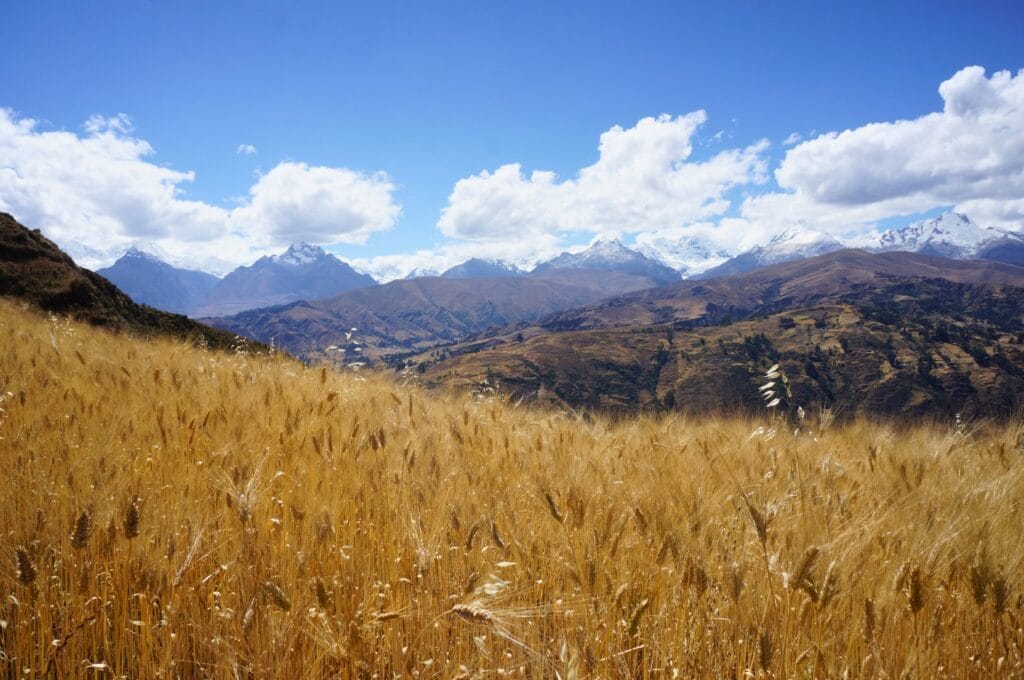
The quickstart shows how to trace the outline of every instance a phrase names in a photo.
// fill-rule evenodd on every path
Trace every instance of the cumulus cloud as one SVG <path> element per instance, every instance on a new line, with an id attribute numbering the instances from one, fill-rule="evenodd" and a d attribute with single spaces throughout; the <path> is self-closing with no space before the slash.
<path id="1" fill-rule="evenodd" d="M 396 188 L 385 173 L 367 174 L 343 168 L 309 166 L 304 163 L 282 162 L 260 177 L 249 193 L 247 204 L 232 211 L 230 222 L 232 227 L 267 243 L 286 243 L 300 240 L 315 243 L 364 243 L 371 233 L 389 229 L 395 223 L 401 208 L 391 199 Z"/>
<path id="2" fill-rule="evenodd" d="M 187 253 L 219 255 L 240 264 L 298 239 L 325 244 L 341 242 L 362 243 L 373 232 L 391 228 L 401 210 L 393 199 L 394 185 L 385 174 L 367 174 L 343 168 L 309 166 L 302 163 L 282 162 L 258 178 L 241 204 L 230 209 L 187 198 L 184 190 L 196 175 L 154 163 L 155 150 L 145 141 L 132 136 L 131 120 L 123 114 L 108 118 L 93 116 L 84 124 L 84 134 L 44 128 L 35 120 L 18 117 L 12 110 L 0 109 L 0 210 L 10 212 L 27 225 L 39 228 L 58 241 L 75 241 L 99 249 L 139 239 L 153 240 L 176 256 Z"/>
<path id="3" fill-rule="evenodd" d="M 86 134 L 82 136 L 67 131 L 40 131 L 35 120 L 17 118 L 10 110 L 0 109 L 0 208 L 14 214 L 26 223 L 60 237 L 92 236 L 101 244 L 110 238 L 124 237 L 158 239 L 180 229 L 187 238 L 199 238 L 221 230 L 226 213 L 220 208 L 183 198 L 181 186 L 194 180 L 194 175 L 154 164 L 146 159 L 155 153 L 148 143 L 130 136 L 130 122 L 123 114 L 113 118 L 92 117 L 85 125 Z"/>
<path id="4" fill-rule="evenodd" d="M 743 148 L 723 151 L 703 162 L 690 161 L 694 134 L 707 118 L 702 110 L 682 116 L 645 117 L 632 128 L 613 127 L 600 136 L 598 162 L 581 169 L 575 178 L 561 180 L 552 172 L 539 170 L 526 174 L 517 162 L 458 180 L 437 225 L 441 232 L 451 237 L 479 241 L 504 241 L 576 232 L 597 233 L 602 232 L 637 233 L 677 226 L 724 214 L 732 206 L 725 194 L 735 186 L 766 181 L 765 141 Z"/>
<path id="5" fill-rule="evenodd" d="M 255 146 L 251 144 L 240 144 L 237 148 L 236 153 L 239 155 L 253 155 L 257 153 L 257 150 Z"/>
<path id="6" fill-rule="evenodd" d="M 783 141 L 783 146 L 791 146 L 796 144 L 802 141 L 803 137 L 801 133 L 797 132 L 791 132 Z"/>
<path id="7" fill-rule="evenodd" d="M 831 217 L 835 223 L 851 225 L 898 215 L 907 215 L 942 206 L 955 206 L 983 224 L 1019 224 L 1024 214 L 1024 70 L 1015 75 L 1003 70 L 987 78 L 983 67 L 973 66 L 962 69 L 938 87 L 944 109 L 914 119 L 869 124 L 855 129 L 825 134 L 791 148 L 774 174 L 783 194 L 774 193 L 749 200 L 743 207 L 743 216 L 755 220 L 804 218 L 810 221 Z"/>

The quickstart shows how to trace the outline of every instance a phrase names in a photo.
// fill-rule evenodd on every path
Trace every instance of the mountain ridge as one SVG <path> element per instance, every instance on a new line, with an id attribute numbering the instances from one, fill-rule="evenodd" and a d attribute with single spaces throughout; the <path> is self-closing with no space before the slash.
<path id="1" fill-rule="evenodd" d="M 422 355 L 411 360 L 429 385 L 477 386 L 482 382 L 499 385 L 516 396 L 548 401 L 562 407 L 620 411 L 680 409 L 691 413 L 763 409 L 755 388 L 769 363 L 781 363 L 792 383 L 795 403 L 807 408 L 836 408 L 850 416 L 860 413 L 896 417 L 971 415 L 1007 417 L 1024 403 L 1024 268 L 993 262 L 951 260 L 927 255 L 844 250 L 735 276 L 627 294 L 584 309 L 553 315 L 531 326 L 508 329 L 487 339 L 448 347 L 436 357 Z"/>
<path id="2" fill-rule="evenodd" d="M 11 214 L 0 212 L 0 295 L 24 301 L 41 310 L 71 316 L 93 325 L 144 336 L 163 336 L 189 340 L 211 348 L 263 350 L 262 345 L 202 324 L 185 317 L 138 304 L 101 275 L 80 267 L 53 242 L 48 239 L 38 230 L 31 230 L 20 224 Z"/>

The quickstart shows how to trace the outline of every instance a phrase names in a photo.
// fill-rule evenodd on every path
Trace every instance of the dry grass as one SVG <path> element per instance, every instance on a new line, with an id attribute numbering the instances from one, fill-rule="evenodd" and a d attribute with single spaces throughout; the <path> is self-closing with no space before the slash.
<path id="1" fill-rule="evenodd" d="M 538 677 L 1022 677 L 1021 587 L 1024 468 L 1019 426 L 965 434 L 936 426 L 902 431 L 863 422 L 817 434 L 749 435 L 763 422 L 640 418 L 614 423 L 534 410 L 493 398 L 435 395 L 376 376 L 328 373 L 279 359 L 203 352 L 170 342 L 145 343 L 42 317 L 0 302 L 0 457 L 5 469 L 0 500 L 0 675 L 7 677 L 464 677 L 506 675 Z"/>

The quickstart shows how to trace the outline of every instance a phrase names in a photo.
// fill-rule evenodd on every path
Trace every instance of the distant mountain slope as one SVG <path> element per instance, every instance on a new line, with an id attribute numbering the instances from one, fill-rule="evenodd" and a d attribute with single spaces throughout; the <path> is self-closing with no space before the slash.
<path id="1" fill-rule="evenodd" d="M 442 272 L 440 278 L 476 278 L 521 276 L 525 274 L 514 264 L 498 260 L 489 260 L 478 258 L 473 258 Z"/>
<path id="2" fill-rule="evenodd" d="M 80 268 L 52 242 L 47 239 L 37 230 L 29 230 L 7 213 L 0 213 L 0 295 L 26 301 L 46 311 L 69 315 L 92 324 L 144 335 L 161 335 L 192 339 L 212 347 L 227 348 L 246 343 L 230 333 L 214 329 L 181 316 L 160 311 L 134 302 L 109 281 L 96 273 Z"/>
<path id="3" fill-rule="evenodd" d="M 789 408 L 831 408 L 845 417 L 862 413 L 896 419 L 923 416 L 1013 416 L 1024 406 L 1024 288 L 998 283 L 967 283 L 912 276 L 879 276 L 871 282 L 826 287 L 821 293 L 794 297 L 776 309 L 768 298 L 756 313 L 742 314 L 736 309 L 716 319 L 713 313 L 688 321 L 556 331 L 533 327 L 482 342 L 446 348 L 440 358 L 422 357 L 421 370 L 427 383 L 473 388 L 486 381 L 514 394 L 568 406 L 624 411 L 673 409 L 696 413 L 764 410 L 756 389 L 767 366 L 779 362 L 791 381 L 793 395 Z"/>
<path id="4" fill-rule="evenodd" d="M 219 282 L 218 278 L 210 274 L 175 267 L 155 255 L 132 247 L 110 267 L 100 269 L 95 272 L 108 279 L 137 302 L 167 311 L 184 314 L 190 313 L 202 305 L 210 292 Z"/>
<path id="5" fill-rule="evenodd" d="M 236 313 L 243 310 L 284 304 L 299 300 L 321 299 L 359 288 L 377 285 L 371 276 L 357 272 L 351 266 L 316 246 L 302 243 L 292 245 L 283 255 L 263 257 L 250 266 L 240 267 L 225 276 L 209 293 L 206 301 L 196 312 L 197 316 L 216 316 Z"/>
<path id="6" fill-rule="evenodd" d="M 1024 237 L 1016 233 L 1006 233 L 995 240 L 986 241 L 976 252 L 977 257 L 981 259 L 1005 263 L 1024 267 Z"/>
<path id="7" fill-rule="evenodd" d="M 564 253 L 550 260 L 538 264 L 531 272 L 531 276 L 545 276 L 554 271 L 566 270 L 613 271 L 647 277 L 658 284 L 673 283 L 680 280 L 680 274 L 670 267 L 637 251 L 627 248 L 617 239 L 600 239 L 587 249 L 579 253 Z"/>
<path id="8" fill-rule="evenodd" d="M 535 320 L 558 311 L 584 305 L 609 296 L 654 286 L 652 279 L 620 272 L 577 270 L 553 270 L 545 276 L 523 277 L 448 279 L 434 277 L 395 281 L 382 285 L 351 291 L 329 299 L 297 303 L 279 307 L 247 311 L 230 317 L 210 319 L 211 324 L 245 336 L 276 344 L 295 354 L 308 358 L 340 358 L 340 352 L 328 353 L 327 348 L 337 346 L 351 354 L 358 348 L 369 360 L 387 355 L 417 352 L 445 343 L 464 340 L 492 327 Z"/>

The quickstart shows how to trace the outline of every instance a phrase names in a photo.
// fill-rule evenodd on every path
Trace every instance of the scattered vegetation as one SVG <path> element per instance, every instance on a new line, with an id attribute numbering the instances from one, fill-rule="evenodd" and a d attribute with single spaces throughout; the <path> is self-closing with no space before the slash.
<path id="1" fill-rule="evenodd" d="M 974 427 L 969 423 L 899 429 L 857 420 L 833 429 L 819 423 L 757 431 L 772 415 L 738 419 L 639 416 L 615 421 L 523 407 L 492 393 L 439 396 L 371 372 L 337 373 L 276 357 L 206 351 L 172 340 L 142 341 L 36 314 L 0 301 L 0 457 L 7 467 L 0 489 L 0 675 L 7 677 L 630 677 L 1021 677 L 1024 672 L 1021 583 L 1024 468 L 1020 426 Z"/>

